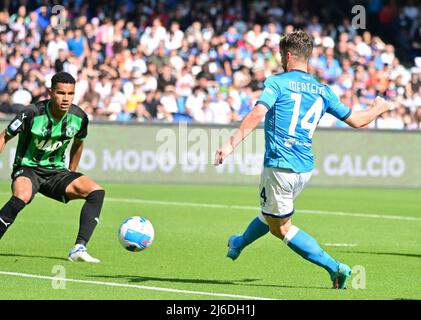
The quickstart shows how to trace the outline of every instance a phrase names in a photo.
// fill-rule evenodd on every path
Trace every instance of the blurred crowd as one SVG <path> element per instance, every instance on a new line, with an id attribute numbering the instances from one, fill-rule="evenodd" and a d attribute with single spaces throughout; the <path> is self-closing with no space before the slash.
<path id="1" fill-rule="evenodd" d="M 71 73 L 77 80 L 75 102 L 92 118 L 114 121 L 150 121 L 215 123 L 226 124 L 240 120 L 250 111 L 260 94 L 265 78 L 272 74 L 282 72 L 279 51 L 279 41 L 282 34 L 300 27 L 313 35 L 315 46 L 310 61 L 310 72 L 321 82 L 330 85 L 344 103 L 355 110 L 366 109 L 376 95 L 384 95 L 398 106 L 396 110 L 385 114 L 370 126 L 377 128 L 390 129 L 421 129 L 421 6 L 418 1 L 363 1 L 367 10 L 367 29 L 353 29 L 352 1 L 343 1 L 340 5 L 318 0 L 200 1 L 145 1 L 123 0 L 112 2 L 74 0 L 46 1 L 40 0 L 6 1 L 0 6 L 0 116 L 15 113 L 28 104 L 48 97 L 46 90 L 55 72 L 64 71 Z M 342 127 L 343 123 L 327 115 L 321 119 L 321 125 L 327 127 Z"/>

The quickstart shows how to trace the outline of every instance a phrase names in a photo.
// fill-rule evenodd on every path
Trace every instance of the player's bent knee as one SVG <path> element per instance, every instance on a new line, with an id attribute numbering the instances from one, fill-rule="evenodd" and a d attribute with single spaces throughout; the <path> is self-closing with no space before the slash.
<path id="1" fill-rule="evenodd" d="M 283 239 L 282 234 L 281 234 L 279 226 L 269 226 L 269 231 L 270 229 L 271 234 L 278 238 Z"/>
<path id="2" fill-rule="evenodd" d="M 32 199 L 32 195 L 31 193 L 21 192 L 16 192 L 12 194 L 17 198 L 18 198 L 26 204 L 28 204 Z"/>
<path id="3" fill-rule="evenodd" d="M 103 188 L 98 184 L 94 181 L 91 180 L 89 184 L 88 193 L 89 194 L 95 191 L 103 191 L 105 192 L 104 188 Z"/>
<path id="4" fill-rule="evenodd" d="M 101 189 L 94 190 L 90 192 L 86 198 L 87 201 L 94 202 L 102 202 L 105 196 L 105 190 L 100 188 Z"/>
<path id="5" fill-rule="evenodd" d="M 283 240 L 287 234 L 291 226 L 290 224 L 283 224 L 285 225 L 281 225 L 280 228 L 281 239 Z"/>
<path id="6" fill-rule="evenodd" d="M 95 185 L 94 187 L 93 187 L 91 192 L 98 191 L 103 191 L 105 193 L 104 187 L 103 189 L 100 185 L 96 184 Z"/>
<path id="7" fill-rule="evenodd" d="M 283 224 L 285 225 L 280 225 L 270 226 L 270 231 L 273 235 L 282 240 L 284 239 L 289 230 L 291 226 L 290 224 Z"/>

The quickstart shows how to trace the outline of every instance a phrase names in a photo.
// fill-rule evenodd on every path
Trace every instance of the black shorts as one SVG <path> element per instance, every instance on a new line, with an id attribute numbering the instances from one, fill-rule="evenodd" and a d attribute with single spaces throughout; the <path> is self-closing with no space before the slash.
<path id="1" fill-rule="evenodd" d="M 32 191 L 31 202 L 37 192 L 39 192 L 47 197 L 66 203 L 70 201 L 65 192 L 68 185 L 73 181 L 83 175 L 82 173 L 70 171 L 66 169 L 49 169 L 37 167 L 20 167 L 13 170 L 11 177 L 13 182 L 19 177 L 26 177 L 30 179 L 32 183 Z"/>

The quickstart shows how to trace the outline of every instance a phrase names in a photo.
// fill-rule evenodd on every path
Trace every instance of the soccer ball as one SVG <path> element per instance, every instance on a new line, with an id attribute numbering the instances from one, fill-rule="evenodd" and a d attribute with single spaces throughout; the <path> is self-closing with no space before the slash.
<path id="1" fill-rule="evenodd" d="M 136 252 L 141 251 L 147 248 L 152 244 L 154 237 L 154 229 L 150 221 L 143 217 L 135 216 L 125 220 L 121 225 L 119 229 L 119 240 L 122 246 L 127 250 Z"/>

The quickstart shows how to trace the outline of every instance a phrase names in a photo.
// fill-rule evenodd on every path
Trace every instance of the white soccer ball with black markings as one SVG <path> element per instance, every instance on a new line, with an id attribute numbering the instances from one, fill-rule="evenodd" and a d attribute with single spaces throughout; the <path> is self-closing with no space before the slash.
<path id="1" fill-rule="evenodd" d="M 154 230 L 153 226 L 149 220 L 143 217 L 135 216 L 127 219 L 122 223 L 119 229 L 119 240 L 122 246 L 126 249 L 130 251 L 136 252 L 141 251 L 147 248 L 152 244 L 154 237 Z"/>

